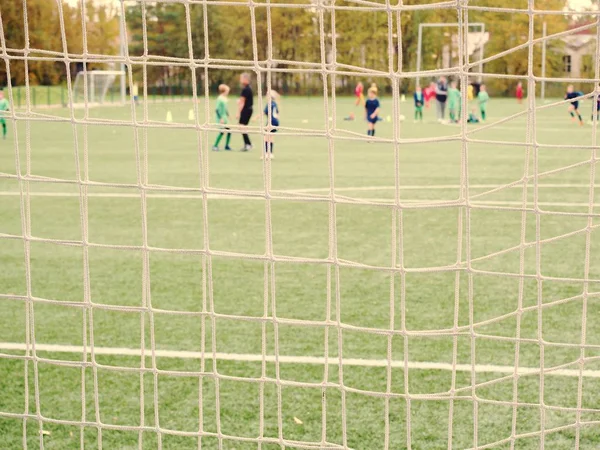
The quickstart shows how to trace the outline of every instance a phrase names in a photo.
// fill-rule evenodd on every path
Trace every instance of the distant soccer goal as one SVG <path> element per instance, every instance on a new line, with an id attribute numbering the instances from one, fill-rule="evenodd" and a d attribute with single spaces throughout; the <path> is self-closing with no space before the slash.
<path id="1" fill-rule="evenodd" d="M 102 104 L 108 101 L 118 101 L 125 102 L 123 94 L 118 88 L 119 84 L 116 82 L 126 75 L 123 71 L 100 70 L 85 70 L 77 73 L 73 87 L 73 103 L 79 103 Z"/>
<path id="2" fill-rule="evenodd" d="M 430 28 L 444 28 L 455 29 L 454 33 L 447 33 L 450 38 L 446 44 L 442 46 L 441 64 L 441 68 L 448 68 L 457 65 L 453 63 L 457 60 L 460 45 L 458 44 L 465 27 L 458 23 L 420 23 L 418 30 L 417 56 L 416 67 L 416 71 L 421 72 L 423 64 L 423 34 L 425 29 Z M 481 81 L 483 69 L 484 49 L 485 45 L 489 38 L 489 33 L 486 33 L 486 28 L 484 23 L 469 23 L 465 47 L 462 52 L 468 57 L 474 55 L 481 62 L 478 67 L 479 74 L 477 80 Z M 420 85 L 420 74 L 416 78 L 416 84 Z M 436 54 L 434 59 L 439 60 L 439 55 Z M 473 29 L 477 31 L 470 31 Z"/>

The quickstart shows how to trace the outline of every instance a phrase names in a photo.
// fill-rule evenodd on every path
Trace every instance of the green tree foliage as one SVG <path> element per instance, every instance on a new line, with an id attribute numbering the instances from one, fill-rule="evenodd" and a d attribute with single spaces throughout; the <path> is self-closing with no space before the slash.
<path id="1" fill-rule="evenodd" d="M 400 57 L 402 72 L 416 71 L 418 24 L 435 22 L 455 23 L 459 20 L 454 3 L 443 7 L 398 12 L 374 9 L 351 0 L 323 0 L 320 4 L 339 7 L 332 13 L 328 8 L 321 11 L 306 0 L 286 0 L 284 8 L 280 1 L 270 2 L 256 1 L 252 10 L 246 1 L 240 1 L 239 6 L 195 3 L 186 5 L 174 2 L 130 2 L 126 12 L 128 51 L 139 63 L 143 58 L 148 62 L 146 76 L 150 85 L 189 85 L 192 79 L 190 53 L 196 64 L 196 78 L 199 83 L 208 82 L 212 89 L 219 82 L 234 83 L 241 70 L 232 70 L 226 66 L 236 65 L 254 69 L 253 60 L 264 68 L 271 59 L 270 82 L 278 89 L 307 92 L 321 84 L 320 73 L 305 74 L 296 69 L 321 68 L 322 60 L 343 70 L 361 67 L 385 73 L 398 70 Z M 491 57 L 527 42 L 529 38 L 529 16 L 525 13 L 519 14 L 473 10 L 469 12 L 468 22 L 484 22 L 491 37 L 485 48 L 485 58 Z M 103 55 L 117 54 L 119 27 L 116 7 L 86 0 L 85 23 L 88 53 Z M 30 48 L 63 52 L 58 9 L 55 1 L 26 0 Z M 450 25 L 446 28 L 427 29 L 423 35 L 422 70 L 442 69 L 444 48 L 450 45 L 453 67 L 457 64 L 456 27 Z M 2 2 L 0 8 L 6 41 L 11 55 L 20 56 L 26 40 L 22 1 Z M 528 75 L 528 47 L 487 62 L 483 68 L 486 73 Z M 82 8 L 63 4 L 62 8 L 68 50 L 72 55 L 83 52 Z M 33 83 L 53 84 L 63 81 L 67 70 L 63 62 L 31 60 L 28 65 L 29 80 Z M 534 39 L 542 36 L 542 21 L 546 22 L 548 35 L 566 30 L 575 18 L 561 15 L 535 16 Z M 562 40 L 554 39 L 548 44 L 546 72 L 549 77 L 562 75 Z M 385 89 L 386 79 L 358 73 L 355 77 L 336 77 L 338 88 L 351 87 L 360 79 L 365 82 L 375 81 Z M 512 92 L 515 82 L 490 76 L 483 77 L 495 95 Z M 11 76 L 16 84 L 24 83 L 25 67 L 23 60 L 11 62 Z M 563 10 L 566 0 L 536 0 L 536 9 Z M 534 45 L 533 69 L 536 76 L 541 74 L 541 44 Z M 477 6 L 506 7 L 506 0 L 480 0 Z M 142 64 L 134 64 L 134 77 L 142 80 Z M 402 90 L 413 89 L 414 79 L 404 78 Z M 421 6 L 424 0 L 403 0 L 405 6 Z M 526 8 L 527 0 L 513 0 L 515 8 Z M 5 67 L 0 67 L 0 82 L 7 77 Z M 470 63 L 476 62 L 479 55 L 470 55 Z M 208 56 L 210 60 L 208 71 L 203 67 Z M 321 36 L 321 16 L 323 20 L 323 36 Z M 262 76 L 264 89 L 267 76 Z M 390 38 L 393 51 L 389 52 Z M 336 58 L 332 59 L 334 45 Z"/>
<path id="2" fill-rule="evenodd" d="M 212 60 L 217 60 L 215 67 L 209 70 L 209 83 L 214 86 L 222 82 L 233 83 L 239 73 L 218 67 L 223 65 L 257 60 L 263 67 L 271 52 L 274 67 L 282 72 L 271 72 L 273 85 L 282 87 L 301 84 L 302 75 L 290 73 L 288 69 L 299 68 L 294 62 L 320 62 L 319 34 L 315 22 L 315 15 L 307 9 L 272 8 L 269 15 L 266 7 L 256 8 L 254 17 L 255 35 L 253 40 L 251 13 L 246 5 L 224 7 L 213 5 L 207 5 L 207 24 L 205 28 L 204 7 L 193 3 L 188 9 L 191 35 L 192 55 L 196 61 L 205 59 L 207 52 Z M 130 7 L 127 12 L 128 41 L 130 56 L 141 56 L 146 54 L 150 61 L 158 62 L 165 57 L 189 61 L 190 52 L 188 38 L 186 10 L 183 5 L 170 3 L 147 3 L 145 7 L 145 34 L 143 8 L 140 3 Z M 148 65 L 147 71 L 148 83 L 168 86 L 191 80 L 191 72 L 189 67 L 167 63 L 159 65 Z M 204 79 L 204 70 L 200 67 L 197 71 L 198 82 Z M 141 65 L 133 68 L 137 77 L 141 76 Z M 305 4 L 304 0 L 291 0 L 299 4 Z M 268 29 L 269 20 L 271 25 L 270 41 Z M 208 38 L 208 49 L 205 48 L 205 38 Z M 266 77 L 263 81 L 266 86 Z"/>
<path id="3" fill-rule="evenodd" d="M 65 81 L 67 70 L 74 70 L 76 67 L 67 68 L 64 62 L 58 60 L 66 50 L 72 55 L 81 55 L 83 48 L 83 31 L 81 15 L 81 8 L 70 7 L 66 2 L 61 5 L 54 1 L 40 0 L 27 0 L 25 11 L 22 1 L 9 1 L 0 3 L 0 13 L 2 21 L 5 41 L 9 55 L 18 59 L 10 59 L 10 77 L 13 85 L 23 85 L 27 76 L 31 84 L 58 84 Z M 107 55 L 115 54 L 118 43 L 118 20 L 115 15 L 116 9 L 108 5 L 96 5 L 90 0 L 86 2 L 86 32 L 88 53 Z M 8 81 L 7 65 L 3 63 L 0 67 L 0 85 L 5 85 Z M 26 65 L 23 58 L 27 42 L 31 52 Z M 61 17 L 63 22 L 66 41 L 62 42 Z M 35 60 L 39 57 L 45 59 Z"/>
<path id="4" fill-rule="evenodd" d="M 526 13 L 518 14 L 512 14 L 485 11 L 487 12 L 475 12 L 471 14 L 470 20 L 485 23 L 486 29 L 490 34 L 490 39 L 485 48 L 486 58 L 528 42 L 529 38 L 529 17 Z M 521 75 L 527 76 L 530 50 L 526 47 L 486 63 L 484 67 L 484 72 L 491 73 Z M 558 77 L 563 75 L 563 42 L 559 39 L 552 39 L 547 43 L 546 62 L 546 77 Z M 547 15 L 543 17 L 535 17 L 533 25 L 534 39 L 541 38 L 544 20 L 547 27 L 547 36 L 567 30 L 570 22 L 568 17 L 560 15 Z M 515 81 L 506 79 L 491 78 L 483 80 L 492 88 L 495 95 L 513 93 Z M 536 0 L 536 9 L 543 10 L 561 10 L 565 5 L 564 0 Z M 536 44 L 533 49 L 532 69 L 535 75 L 541 75 L 542 55 L 542 44 Z M 487 0 L 486 6 L 495 7 L 506 7 L 506 0 Z"/>

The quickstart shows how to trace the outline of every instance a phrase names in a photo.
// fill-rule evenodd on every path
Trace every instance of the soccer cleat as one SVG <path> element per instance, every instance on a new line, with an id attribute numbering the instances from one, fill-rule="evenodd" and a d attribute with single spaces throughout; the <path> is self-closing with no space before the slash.
<path id="1" fill-rule="evenodd" d="M 213 146 L 212 149 L 212 151 L 218 152 L 219 150 L 220 149 L 216 146 Z"/>
<path id="2" fill-rule="evenodd" d="M 232 151 L 232 148 L 229 146 L 227 146 L 223 149 L 226 151 Z"/>

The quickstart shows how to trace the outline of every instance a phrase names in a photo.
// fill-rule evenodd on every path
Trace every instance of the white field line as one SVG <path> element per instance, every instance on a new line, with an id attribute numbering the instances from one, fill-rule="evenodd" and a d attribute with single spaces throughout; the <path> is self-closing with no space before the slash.
<path id="1" fill-rule="evenodd" d="M 473 206 L 484 205 L 495 206 L 523 206 L 523 201 L 494 201 L 476 200 L 468 203 Z M 105 198 L 132 198 L 139 199 L 140 195 L 136 193 L 88 193 L 86 197 Z M 204 198 L 200 194 L 164 194 L 150 193 L 146 196 L 150 198 L 195 199 Z M 56 192 L 30 192 L 28 195 L 32 197 L 66 197 L 70 198 L 79 197 L 80 193 Z M 250 197 L 241 195 L 227 194 L 208 194 L 209 199 L 238 200 L 262 200 L 262 197 Z M 537 202 L 538 206 L 555 207 L 588 207 L 589 203 L 577 202 Z M 402 203 L 420 204 L 424 205 L 431 204 L 438 204 L 441 200 L 415 199 L 403 199 Z M 383 198 L 361 197 L 356 200 L 362 200 L 366 202 L 388 202 L 391 206 L 394 202 L 394 198 Z M 21 193 L 14 191 L 0 191 L 0 196 L 19 196 Z M 533 202 L 529 200 L 525 207 L 529 208 L 533 208 Z M 595 203 L 591 206 L 600 207 L 600 203 Z M 296 193 L 308 192 L 306 191 L 290 191 Z M 356 189 L 358 191 L 369 190 L 371 189 Z M 387 188 L 381 188 L 382 191 Z"/>
<path id="2" fill-rule="evenodd" d="M 158 357 L 185 359 L 214 359 L 226 361 L 251 362 L 276 362 L 275 355 L 247 354 L 222 353 L 164 350 L 157 349 L 154 354 Z M 410 361 L 406 364 L 409 369 L 426 370 L 437 370 L 465 372 L 514 374 L 514 366 L 456 364 L 433 362 L 418 362 Z M 343 365 L 350 366 L 373 367 L 382 367 L 405 368 L 405 362 L 401 360 L 342 358 Z M 322 365 L 326 363 L 334 366 L 339 364 L 337 357 L 331 357 L 326 360 L 324 357 L 300 356 L 288 356 L 280 355 L 277 359 L 280 363 Z M 545 368 L 545 375 L 576 377 L 600 378 L 600 370 L 553 369 Z M 102 347 L 94 347 L 94 354 L 99 355 L 122 356 L 130 356 L 141 357 L 141 349 Z M 35 344 L 36 351 L 83 354 L 83 346 L 44 344 Z M 28 345 L 21 343 L 0 342 L 0 350 L 9 351 L 27 351 Z M 540 368 L 519 367 L 517 375 L 534 375 L 540 373 Z M 148 358 L 152 355 L 151 349 L 143 351 Z M 91 354 L 89 346 L 86 353 Z M 28 349 L 32 351 L 32 345 Z"/>
<path id="3" fill-rule="evenodd" d="M 451 185 L 400 185 L 399 190 L 438 190 L 461 189 L 463 185 L 453 184 Z M 335 192 L 358 191 L 364 191 L 395 190 L 396 186 L 364 186 L 360 187 L 336 187 Z M 589 188 L 589 184 L 575 184 L 539 183 L 538 188 Z M 505 186 L 504 185 L 492 184 L 470 184 L 468 189 L 493 189 Z M 308 188 L 306 189 L 301 189 L 289 190 L 295 193 L 300 192 L 304 193 L 323 192 L 329 192 L 330 188 Z M 523 189 L 522 183 L 510 187 L 510 189 Z M 528 188 L 533 189 L 533 183 L 529 182 Z"/>
<path id="4" fill-rule="evenodd" d="M 447 185 L 403 185 L 399 186 L 399 190 L 444 190 L 459 189 L 464 186 L 456 184 L 451 184 Z M 335 192 L 343 192 L 382 191 L 395 190 L 396 186 L 362 186 L 360 187 L 336 187 Z M 539 183 L 537 188 L 589 188 L 589 184 L 555 183 Z M 276 189 L 274 191 L 296 193 L 310 193 L 329 192 L 331 188 L 325 187 L 323 188 L 307 188 L 283 190 Z M 74 192 L 41 192 L 30 191 L 29 195 L 34 196 L 55 196 L 78 197 L 80 193 Z M 87 195 L 91 197 L 139 197 L 138 193 L 110 193 L 88 193 Z M 163 194 L 148 192 L 147 195 L 161 198 L 164 197 L 201 197 L 201 194 L 171 194 L 167 193 Z M 470 184 L 469 189 L 495 189 L 504 186 L 496 184 Z M 0 191 L 0 196 L 16 196 L 20 195 L 20 191 Z M 523 185 L 519 184 L 506 189 L 522 189 Z M 527 188 L 534 189 L 533 183 L 529 183 Z M 212 196 L 221 195 L 210 193 L 208 195 Z"/>

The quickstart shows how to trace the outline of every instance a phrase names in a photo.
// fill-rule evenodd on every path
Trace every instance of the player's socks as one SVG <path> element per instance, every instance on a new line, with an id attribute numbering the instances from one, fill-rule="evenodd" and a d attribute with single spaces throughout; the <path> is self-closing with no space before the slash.
<path id="1" fill-rule="evenodd" d="M 269 142 L 265 142 L 265 153 L 268 153 L 269 151 Z"/>
<path id="2" fill-rule="evenodd" d="M 4 122 L 2 125 L 3 133 L 3 137 L 5 140 L 7 133 L 7 126 Z"/>
<path id="3" fill-rule="evenodd" d="M 584 123 L 583 122 L 582 116 L 578 113 L 577 115 L 580 122 L 580 123 Z"/>
<path id="4" fill-rule="evenodd" d="M 375 129 L 374 129 L 372 130 L 371 131 L 371 136 L 375 136 Z"/>
<path id="5" fill-rule="evenodd" d="M 574 112 L 571 111 L 570 114 L 570 115 L 573 119 L 575 116 Z"/>
<path id="6" fill-rule="evenodd" d="M 270 146 L 270 152 L 272 156 L 273 153 L 273 149 L 274 145 L 271 141 Z"/>
<path id="7" fill-rule="evenodd" d="M 220 133 L 217 137 L 215 142 L 214 147 L 218 147 L 222 138 L 223 138 L 223 133 Z"/>
<path id="8" fill-rule="evenodd" d="M 231 133 L 227 133 L 225 146 L 225 150 L 231 150 L 230 143 L 231 137 Z"/>
<path id="9" fill-rule="evenodd" d="M 481 110 L 481 119 L 484 120 L 486 119 L 486 112 L 483 110 Z"/>

